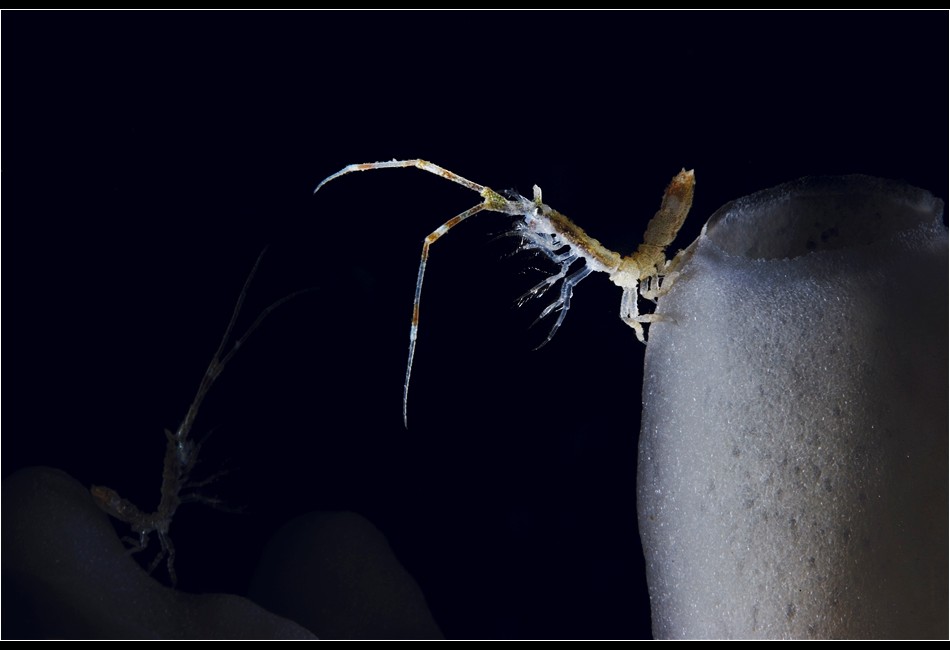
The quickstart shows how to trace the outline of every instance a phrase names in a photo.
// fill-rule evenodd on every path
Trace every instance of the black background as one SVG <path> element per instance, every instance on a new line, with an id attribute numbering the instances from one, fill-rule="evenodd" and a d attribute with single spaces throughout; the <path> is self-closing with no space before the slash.
<path id="1" fill-rule="evenodd" d="M 550 270 L 545 261 L 513 252 L 509 217 L 487 214 L 462 225 L 432 248 L 406 432 L 401 422 L 401 396 L 412 296 L 421 241 L 436 226 L 479 200 L 475 194 L 413 169 L 347 175 L 313 196 L 315 184 L 347 163 L 424 157 L 497 190 L 543 188 L 545 200 L 614 250 L 633 251 L 671 176 L 683 167 L 697 170 L 695 206 L 674 247 L 693 241 L 707 217 L 728 200 L 805 175 L 857 172 L 900 179 L 948 197 L 947 13 L 9 13 L 2 19 L 5 358 L 3 474 L 33 463 L 60 467 L 86 484 L 107 484 L 145 508 L 157 503 L 165 429 L 180 422 L 227 321 L 244 277 L 263 246 L 270 246 L 246 303 L 244 327 L 269 303 L 299 288 L 318 287 L 277 311 L 239 354 L 210 394 L 194 430 L 198 437 L 213 429 L 198 473 L 234 468 L 213 490 L 244 515 L 184 506 L 172 529 L 182 590 L 243 593 L 264 541 L 283 521 L 311 510 L 353 510 L 376 523 L 422 588 L 442 631 L 451 638 L 636 638 L 649 636 L 649 605 L 636 523 L 635 474 L 643 348 L 618 318 L 620 291 L 600 275 L 583 281 L 562 329 L 548 346 L 533 352 L 548 330 L 531 324 L 546 302 L 513 309 L 513 300 Z"/>

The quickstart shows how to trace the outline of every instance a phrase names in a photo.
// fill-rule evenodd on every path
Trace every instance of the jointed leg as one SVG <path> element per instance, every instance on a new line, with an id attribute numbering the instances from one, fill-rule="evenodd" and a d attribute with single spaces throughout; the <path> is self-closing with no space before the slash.
<path id="1" fill-rule="evenodd" d="M 407 420 L 408 390 L 418 331 L 421 293 L 425 270 L 430 248 L 435 242 L 452 228 L 468 218 L 486 209 L 486 203 L 481 203 L 450 219 L 426 237 L 423 244 L 414 297 L 410 334 L 409 354 L 404 385 L 403 408 L 404 426 L 408 427 Z"/>
<path id="2" fill-rule="evenodd" d="M 539 345 L 535 349 L 542 347 L 548 343 L 553 337 L 563 322 L 570 307 L 570 302 L 574 286 L 589 275 L 593 270 L 591 267 L 585 264 L 581 269 L 564 279 L 559 298 L 554 302 L 544 309 L 535 322 L 537 322 L 549 314 L 556 310 L 561 311 L 554 325 L 545 340 Z M 566 267 L 562 267 L 562 271 L 556 277 L 563 276 L 566 272 Z"/>
<path id="3" fill-rule="evenodd" d="M 171 583 L 173 587 L 177 584 L 177 576 L 174 568 L 175 552 L 175 548 L 169 536 L 159 531 L 158 535 L 162 550 L 153 562 L 149 570 L 149 574 L 153 570 L 161 558 L 167 556 L 167 567 Z"/>
<path id="4" fill-rule="evenodd" d="M 422 159 L 412 159 L 410 160 L 396 160 L 370 163 L 352 164 L 329 176 L 320 183 L 314 191 L 314 193 L 318 192 L 324 185 L 337 178 L 352 172 L 382 169 L 415 167 L 422 170 L 442 177 L 479 193 L 483 192 L 486 188 L 444 168 Z"/>
<path id="5" fill-rule="evenodd" d="M 637 337 L 640 342 L 645 344 L 646 342 L 644 331 L 642 327 L 638 310 L 638 289 L 636 285 L 632 287 L 624 287 L 621 300 L 620 317 L 627 325 L 634 329 Z"/>

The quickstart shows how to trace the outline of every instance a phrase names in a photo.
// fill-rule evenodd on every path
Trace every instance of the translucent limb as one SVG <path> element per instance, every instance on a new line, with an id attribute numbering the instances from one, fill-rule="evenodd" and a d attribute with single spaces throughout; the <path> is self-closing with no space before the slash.
<path id="1" fill-rule="evenodd" d="M 556 301 L 544 309 L 535 322 L 539 321 L 554 311 L 560 311 L 559 315 L 551 330 L 545 340 L 534 349 L 538 349 L 547 344 L 553 337 L 563 322 L 570 307 L 570 301 L 572 296 L 573 288 L 578 283 L 592 273 L 593 269 L 589 266 L 585 264 L 582 268 L 573 274 L 565 278 L 562 284 L 560 296 Z M 561 275 L 566 272 L 566 268 L 562 268 Z"/>
<path id="2" fill-rule="evenodd" d="M 408 427 L 407 409 L 409 385 L 417 340 L 421 292 L 425 269 L 431 245 L 459 223 L 484 210 L 499 212 L 512 215 L 524 215 L 526 210 L 535 210 L 534 204 L 520 196 L 513 200 L 508 200 L 490 188 L 473 182 L 444 168 L 421 159 L 413 159 L 348 165 L 341 170 L 323 180 L 314 191 L 315 194 L 327 183 L 348 173 L 381 169 L 414 167 L 439 176 L 479 193 L 483 199 L 481 203 L 451 218 L 424 239 L 415 291 L 410 332 L 409 354 L 403 392 L 403 414 L 404 426 Z"/>
<path id="3" fill-rule="evenodd" d="M 642 327 L 638 310 L 638 294 L 637 285 L 630 287 L 624 287 L 621 299 L 620 316 L 622 321 L 635 330 L 636 336 L 641 343 L 646 343 L 644 331 Z"/>

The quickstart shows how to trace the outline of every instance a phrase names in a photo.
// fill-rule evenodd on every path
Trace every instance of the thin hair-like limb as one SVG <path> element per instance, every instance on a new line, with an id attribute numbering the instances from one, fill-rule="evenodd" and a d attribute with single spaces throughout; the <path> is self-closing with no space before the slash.
<path id="1" fill-rule="evenodd" d="M 254 264 L 246 279 L 236 302 L 229 322 L 222 338 L 203 376 L 191 405 L 175 433 L 175 437 L 179 439 L 188 434 L 192 427 L 203 400 L 237 347 L 247 337 L 246 333 L 223 359 L 222 356 L 236 324 L 250 285 L 267 250 L 265 247 L 256 259 Z"/>
<path id="2" fill-rule="evenodd" d="M 408 392 L 417 339 L 422 286 L 427 261 L 431 245 L 455 226 L 472 216 L 485 210 L 511 214 L 522 214 L 521 202 L 509 201 L 491 189 L 471 181 L 442 167 L 421 159 L 413 159 L 348 165 L 338 172 L 329 176 L 318 185 L 314 193 L 320 190 L 326 183 L 351 172 L 381 169 L 414 167 L 449 180 L 479 193 L 484 199 L 481 203 L 451 218 L 426 237 L 423 244 L 414 297 L 410 333 L 409 352 L 403 391 L 403 416 L 404 426 L 408 429 Z"/>
<path id="3" fill-rule="evenodd" d="M 175 438 L 179 441 L 188 435 L 203 401 L 215 381 L 238 350 L 270 314 L 283 304 L 304 293 L 315 290 L 315 288 L 302 289 L 287 295 L 271 304 L 260 313 L 244 334 L 235 340 L 230 350 L 223 354 L 231 337 L 244 303 L 248 290 L 268 248 L 264 248 L 258 256 L 242 288 L 233 310 L 231 318 L 219 345 L 203 376 L 193 401 L 175 434 Z"/>
<path id="4" fill-rule="evenodd" d="M 411 372 L 417 341 L 421 296 L 424 274 L 429 253 L 430 246 L 453 227 L 468 218 L 486 209 L 485 204 L 479 204 L 457 215 L 442 225 L 424 239 L 415 289 L 410 332 L 409 352 L 404 384 L 403 397 L 403 416 L 404 426 L 408 428 L 407 410 L 408 394 Z"/>
<path id="5" fill-rule="evenodd" d="M 323 186 L 339 177 L 353 172 L 383 169 L 416 167 L 422 170 L 442 177 L 477 192 L 482 193 L 486 188 L 442 167 L 422 159 L 412 159 L 410 160 L 394 160 L 381 162 L 354 164 L 349 165 L 321 181 L 315 189 L 314 193 L 318 192 Z"/>

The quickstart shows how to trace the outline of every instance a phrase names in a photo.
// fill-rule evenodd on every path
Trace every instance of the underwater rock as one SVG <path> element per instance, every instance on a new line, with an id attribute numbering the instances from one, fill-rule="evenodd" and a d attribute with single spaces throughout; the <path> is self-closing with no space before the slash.
<path id="1" fill-rule="evenodd" d="M 245 598 L 228 594 L 189 594 L 165 587 L 148 575 L 125 550 L 106 514 L 96 506 L 87 489 L 63 471 L 44 467 L 28 467 L 5 478 L 2 486 L 3 638 L 192 639 L 306 639 L 315 637 L 300 625 L 270 613 Z"/>
<path id="2" fill-rule="evenodd" d="M 255 576 L 255 593 L 288 617 L 279 616 L 246 598 L 229 594 L 190 594 L 165 587 L 143 570 L 124 548 L 106 514 L 96 506 L 87 488 L 62 471 L 44 467 L 23 468 L 5 479 L 2 486 L 3 638 L 140 639 L 314 639 L 314 632 L 325 638 L 442 638 L 418 586 L 394 556 L 384 536 L 364 518 L 350 513 L 313 513 L 295 520 L 276 533 Z"/>
<path id="3" fill-rule="evenodd" d="M 441 639 L 442 635 L 430 612 L 419 586 L 394 555 L 382 533 L 362 516 L 348 512 L 313 512 L 293 520 L 277 532 L 266 547 L 251 586 L 250 597 L 270 610 L 299 622 L 323 639 Z"/>

